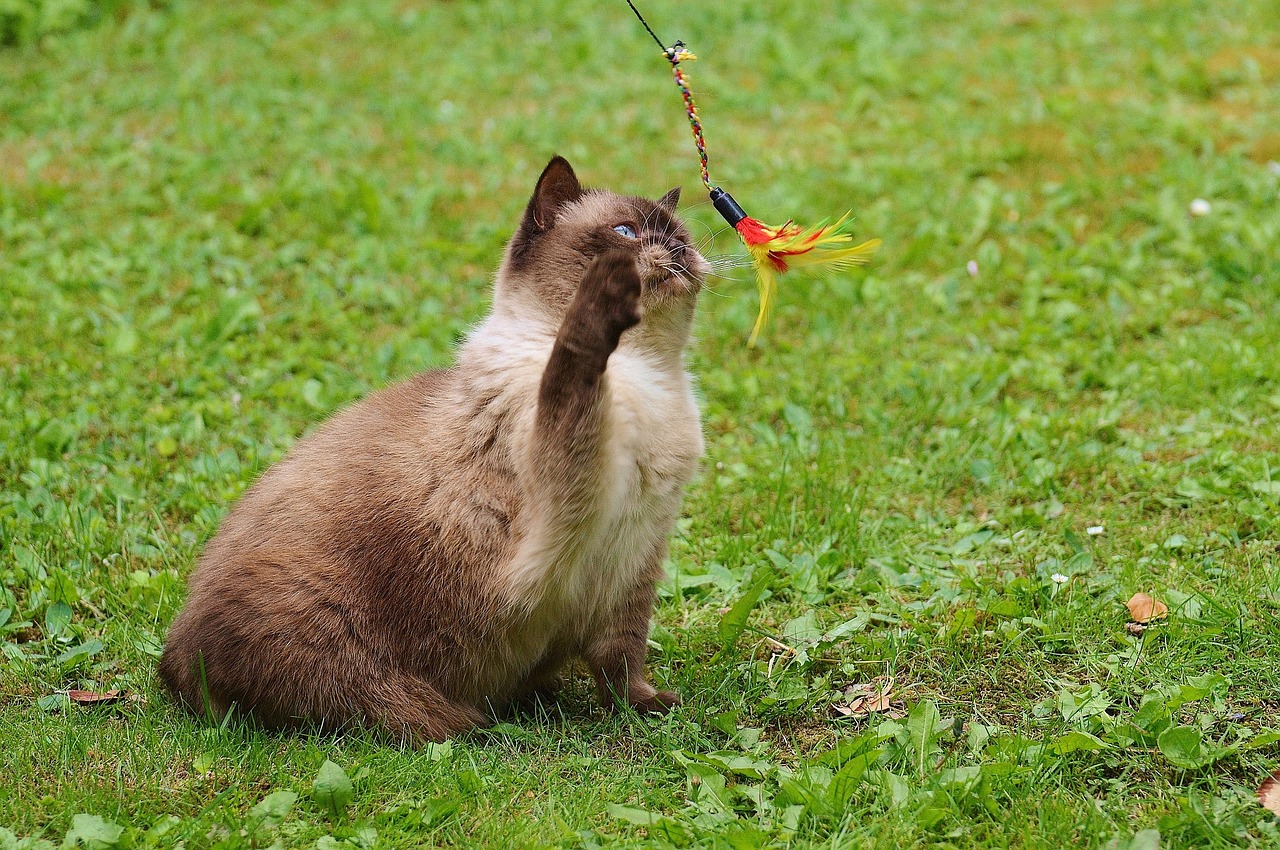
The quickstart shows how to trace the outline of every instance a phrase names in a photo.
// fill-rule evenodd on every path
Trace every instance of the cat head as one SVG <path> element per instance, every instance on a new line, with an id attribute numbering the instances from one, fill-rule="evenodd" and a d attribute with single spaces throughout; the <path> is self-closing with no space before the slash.
<path id="1" fill-rule="evenodd" d="M 568 161 L 556 155 L 546 166 L 526 207 L 520 225 L 508 244 L 498 281 L 496 299 L 513 299 L 543 309 L 553 322 L 563 316 L 589 263 L 599 254 L 618 248 L 634 252 L 644 287 L 642 297 L 646 317 L 642 324 L 659 321 L 668 314 L 691 317 L 697 294 L 710 267 L 694 247 L 689 231 L 674 214 L 681 190 L 674 188 L 657 201 L 582 187 Z"/>

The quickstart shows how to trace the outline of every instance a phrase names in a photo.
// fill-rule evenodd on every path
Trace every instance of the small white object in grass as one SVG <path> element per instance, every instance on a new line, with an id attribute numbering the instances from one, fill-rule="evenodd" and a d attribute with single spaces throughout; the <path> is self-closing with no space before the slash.
<path id="1" fill-rule="evenodd" d="M 1052 581 L 1058 584 L 1064 584 L 1069 581 L 1069 577 L 1063 574 L 1059 573 L 1054 573 L 1051 577 Z"/>
<path id="2" fill-rule="evenodd" d="M 1267 167 L 1271 174 L 1280 176 L 1280 161 L 1273 161 L 1275 160 L 1267 162 Z"/>
<path id="3" fill-rule="evenodd" d="M 967 262 L 966 267 L 967 271 L 971 278 L 976 278 L 979 271 L 979 267 L 976 260 L 971 260 Z"/>
<path id="4" fill-rule="evenodd" d="M 1194 216 L 1201 217 L 1209 214 L 1212 208 L 1210 203 L 1206 200 L 1201 198 L 1196 198 L 1190 203 L 1189 208 L 1190 213 Z"/>
<path id="5" fill-rule="evenodd" d="M 1104 526 L 1100 525 L 1090 526 L 1086 528 L 1086 533 L 1091 536 L 1096 536 L 1104 534 Z"/>

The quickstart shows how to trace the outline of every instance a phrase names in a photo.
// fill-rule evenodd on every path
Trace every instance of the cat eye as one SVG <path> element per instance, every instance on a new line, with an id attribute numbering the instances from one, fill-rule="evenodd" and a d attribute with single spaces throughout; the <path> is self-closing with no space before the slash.
<path id="1" fill-rule="evenodd" d="M 611 229 L 628 239 L 637 239 L 637 234 L 635 229 L 631 224 L 617 224 Z"/>

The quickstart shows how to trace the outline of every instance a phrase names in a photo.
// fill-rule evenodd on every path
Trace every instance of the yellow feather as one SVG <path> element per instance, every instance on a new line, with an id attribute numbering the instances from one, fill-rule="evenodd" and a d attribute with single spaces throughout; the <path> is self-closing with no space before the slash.
<path id="1" fill-rule="evenodd" d="M 777 294 L 777 274 L 794 267 L 818 268 L 833 271 L 866 263 L 881 244 L 881 239 L 872 239 L 857 245 L 849 245 L 853 240 L 851 235 L 842 231 L 846 216 L 832 225 L 819 225 L 805 230 L 790 222 L 780 227 L 758 225 L 742 234 L 755 268 L 760 298 L 760 309 L 748 343 L 754 346 L 771 310 Z"/>

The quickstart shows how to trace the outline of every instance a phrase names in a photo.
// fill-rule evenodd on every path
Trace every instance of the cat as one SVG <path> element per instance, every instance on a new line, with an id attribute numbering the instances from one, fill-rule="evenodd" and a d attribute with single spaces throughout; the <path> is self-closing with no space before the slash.
<path id="1" fill-rule="evenodd" d="M 697 471 L 703 449 L 700 415 L 684 360 L 699 291 L 710 268 L 675 215 L 678 187 L 655 202 L 582 187 L 570 163 L 557 155 L 544 169 L 496 273 L 491 310 L 460 347 L 454 366 L 420 374 L 341 411 L 300 442 L 247 491 L 207 546 L 189 582 L 188 600 L 169 631 L 158 672 L 171 695 L 198 715 L 221 717 L 234 708 L 270 728 L 363 726 L 408 743 L 439 741 L 490 722 L 503 707 L 556 689 L 565 666 L 583 658 L 605 706 L 664 714 L 681 700 L 647 681 L 645 655 L 656 590 L 685 487 Z"/>

